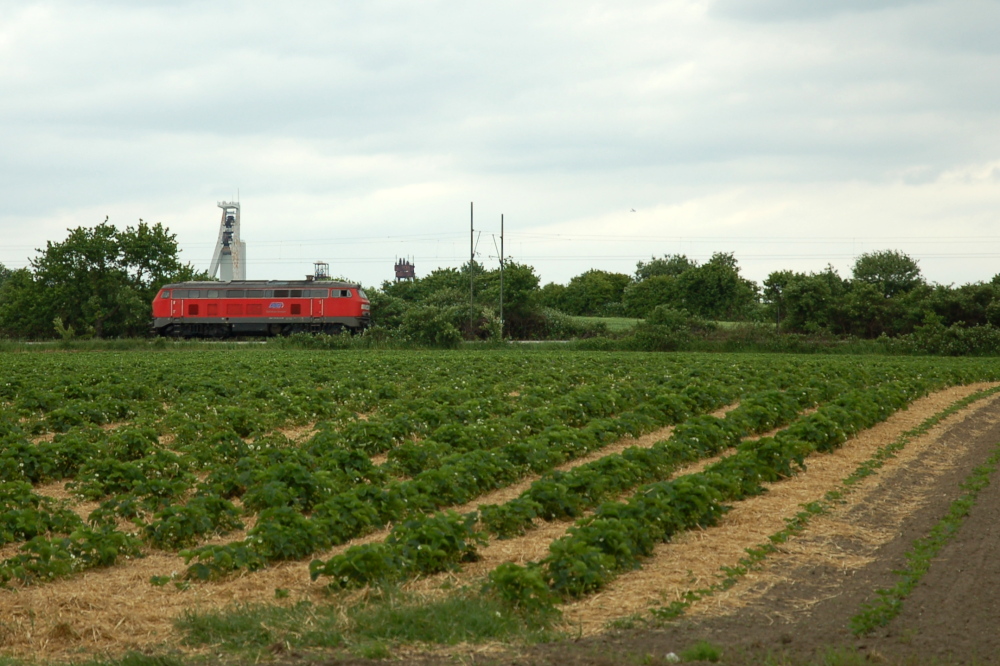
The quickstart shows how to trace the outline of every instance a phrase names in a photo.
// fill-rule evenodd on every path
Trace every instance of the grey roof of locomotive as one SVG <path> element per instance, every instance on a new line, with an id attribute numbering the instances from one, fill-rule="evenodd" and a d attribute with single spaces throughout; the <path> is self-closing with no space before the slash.
<path id="1" fill-rule="evenodd" d="M 269 281 L 259 280 L 247 280 L 235 281 L 228 282 L 216 281 L 192 281 L 166 284 L 161 288 L 197 288 L 201 289 L 218 288 L 252 288 L 256 287 L 263 288 L 286 287 L 321 288 L 325 287 L 361 288 L 361 284 L 334 280 L 316 280 L 312 281 L 306 280 L 273 280 Z"/>

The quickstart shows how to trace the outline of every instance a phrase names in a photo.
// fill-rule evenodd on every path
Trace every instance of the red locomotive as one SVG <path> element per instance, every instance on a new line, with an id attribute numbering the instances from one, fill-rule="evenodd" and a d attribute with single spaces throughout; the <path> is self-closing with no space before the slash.
<path id="1" fill-rule="evenodd" d="M 368 326 L 370 319 L 370 304 L 365 293 L 358 284 L 328 280 L 308 281 L 271 281 L 185 282 L 165 285 L 156 296 L 152 306 L 154 331 L 161 336 L 192 337 L 226 337 L 236 335 L 285 335 L 297 332 L 338 333 L 343 330 L 359 332 Z"/>

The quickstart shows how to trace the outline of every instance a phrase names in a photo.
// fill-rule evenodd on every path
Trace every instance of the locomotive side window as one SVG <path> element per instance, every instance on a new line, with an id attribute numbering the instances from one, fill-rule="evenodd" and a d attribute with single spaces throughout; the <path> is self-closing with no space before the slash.
<path id="1" fill-rule="evenodd" d="M 270 298 L 274 297 L 274 290 L 264 290 L 264 297 L 266 298 Z"/>
<path id="2" fill-rule="evenodd" d="M 207 298 L 218 298 L 219 296 L 219 290 L 208 290 L 207 293 Z"/>
<path id="3" fill-rule="evenodd" d="M 165 299 L 169 299 L 171 294 L 170 290 L 164 290 L 161 294 L 161 298 Z"/>
<path id="4" fill-rule="evenodd" d="M 289 290 L 285 289 L 286 290 L 275 290 L 274 293 L 274 298 L 287 298 L 289 295 Z"/>
<path id="5" fill-rule="evenodd" d="M 366 294 L 363 289 L 358 289 L 358 293 L 359 297 L 366 299 L 368 298 Z"/>
<path id="6" fill-rule="evenodd" d="M 333 297 L 351 298 L 351 290 L 343 289 L 345 290 L 333 290 Z"/>
<path id="7" fill-rule="evenodd" d="M 226 298 L 245 298 L 245 290 L 226 290 Z"/>
<path id="8" fill-rule="evenodd" d="M 328 298 L 328 289 L 314 289 L 310 291 L 310 297 L 315 298 Z"/>
<path id="9" fill-rule="evenodd" d="M 188 290 L 187 294 L 187 298 L 200 298 L 201 296 L 201 291 L 199 290 Z"/>
<path id="10" fill-rule="evenodd" d="M 294 290 L 290 290 L 290 297 L 295 298 L 301 298 L 302 296 L 302 290 L 296 290 L 292 289 Z"/>
<path id="11" fill-rule="evenodd" d="M 249 298 L 264 298 L 264 290 L 247 290 L 246 295 Z"/>

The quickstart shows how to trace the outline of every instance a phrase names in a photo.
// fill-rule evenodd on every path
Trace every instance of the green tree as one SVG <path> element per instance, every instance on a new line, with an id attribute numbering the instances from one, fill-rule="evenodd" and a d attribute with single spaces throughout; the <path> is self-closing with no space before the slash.
<path id="1" fill-rule="evenodd" d="M 935 285 L 928 296 L 928 305 L 941 320 L 944 326 L 950 326 L 959 322 L 969 326 L 983 325 L 987 323 L 995 323 L 986 312 L 993 304 L 993 319 L 1000 304 L 997 299 L 1000 294 L 1000 287 L 992 283 L 973 283 L 955 287 L 940 285 Z"/>
<path id="2" fill-rule="evenodd" d="M 527 332 L 538 312 L 539 278 L 532 267 L 509 259 L 505 263 L 503 274 L 503 307 L 505 334 L 520 337 Z M 479 302 L 483 305 L 494 308 L 499 312 L 500 292 L 500 267 L 494 270 L 483 272 L 480 282 Z"/>
<path id="3" fill-rule="evenodd" d="M 801 333 L 836 332 L 840 325 L 844 308 L 844 298 L 849 286 L 830 265 L 824 272 L 807 274 L 790 271 L 774 271 L 764 282 L 763 298 L 771 311 L 771 318 L 779 323 L 783 330 Z"/>
<path id="4" fill-rule="evenodd" d="M 636 281 L 640 282 L 653 277 L 661 276 L 676 277 L 687 271 L 697 267 L 697 262 L 689 259 L 684 254 L 675 254 L 673 255 L 665 255 L 661 258 L 654 257 L 648 262 L 638 261 L 635 276 Z"/>
<path id="5" fill-rule="evenodd" d="M 446 268 L 436 269 L 426 276 L 410 281 L 384 282 L 380 293 L 373 293 L 373 323 L 396 328 L 408 321 L 405 316 L 409 309 L 418 306 L 433 306 L 454 316 L 453 324 L 469 338 L 481 338 L 494 335 L 485 329 L 496 324 L 500 303 L 500 267 L 488 270 L 478 263 L 472 264 L 472 307 L 470 311 L 470 265 L 467 263 L 460 268 Z M 539 279 L 531 266 L 508 260 L 503 271 L 503 301 L 505 334 L 519 336 L 537 315 Z M 420 315 L 421 321 L 434 319 L 425 312 Z"/>
<path id="6" fill-rule="evenodd" d="M 745 319 L 751 315 L 758 301 L 758 289 L 755 283 L 742 277 L 734 255 L 730 253 L 715 253 L 707 263 L 686 271 L 677 277 L 679 301 L 675 306 L 685 309 L 697 317 L 712 320 L 734 320 Z"/>
<path id="7" fill-rule="evenodd" d="M 668 306 L 680 302 L 680 297 L 677 278 L 666 274 L 652 276 L 631 284 L 624 291 L 623 298 L 626 314 L 632 317 L 646 318 L 657 306 Z"/>
<path id="8" fill-rule="evenodd" d="M 892 250 L 886 250 L 862 254 L 855 262 L 853 269 L 853 278 L 857 281 L 873 285 L 887 298 L 907 292 L 924 283 L 918 263 L 903 252 Z"/>
<path id="9" fill-rule="evenodd" d="M 5 336 L 26 338 L 31 337 L 51 337 L 56 334 L 53 325 L 53 320 L 56 315 L 46 306 L 39 302 L 43 290 L 35 283 L 34 276 L 28 268 L 22 268 L 11 272 L 0 287 L 0 331 Z"/>
<path id="10" fill-rule="evenodd" d="M 590 270 L 571 279 L 566 288 L 563 298 L 565 311 L 569 314 L 576 315 L 601 315 L 610 304 L 621 304 L 625 288 L 631 283 L 631 279 L 628 275 L 598 270 Z"/>
<path id="11" fill-rule="evenodd" d="M 539 291 L 537 298 L 538 302 L 541 306 L 561 311 L 565 311 L 565 298 L 566 286 L 558 283 L 551 282 L 544 285 Z"/>
<path id="12" fill-rule="evenodd" d="M 98 337 L 141 335 L 148 331 L 151 301 L 160 287 L 167 282 L 205 277 L 179 261 L 175 236 L 159 223 L 151 226 L 140 220 L 138 226 L 119 230 L 106 221 L 92 228 L 79 227 L 71 230 L 63 242 L 49 241 L 38 257 L 31 260 L 31 271 L 18 277 L 9 288 L 3 288 L 3 302 L 0 306 L 0 326 L 7 334 L 28 337 L 50 337 L 54 332 L 53 321 L 58 316 L 65 327 L 81 332 L 91 332 Z"/>

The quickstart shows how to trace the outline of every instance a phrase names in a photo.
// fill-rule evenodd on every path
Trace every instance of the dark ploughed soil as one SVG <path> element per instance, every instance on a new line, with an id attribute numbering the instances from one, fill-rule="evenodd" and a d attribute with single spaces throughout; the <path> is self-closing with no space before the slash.
<path id="1" fill-rule="evenodd" d="M 761 664 L 769 658 L 775 663 L 820 663 L 839 650 L 855 654 L 848 663 L 857 663 L 859 654 L 874 663 L 939 664 L 963 663 L 1000 664 L 1000 478 L 995 475 L 990 485 L 980 492 L 976 504 L 953 541 L 946 545 L 896 619 L 877 635 L 858 639 L 848 631 L 848 621 L 879 588 L 891 587 L 898 580 L 892 573 L 903 565 L 905 553 L 947 513 L 950 503 L 962 494 L 960 484 L 976 466 L 985 462 L 1000 441 L 1000 424 L 988 424 L 1000 409 L 1000 403 L 994 401 L 947 429 L 940 439 L 943 446 L 962 442 L 967 448 L 957 468 L 932 478 L 929 501 L 899 525 L 880 525 L 878 512 L 859 508 L 852 510 L 851 519 L 860 525 L 899 529 L 899 535 L 879 550 L 877 560 L 849 577 L 831 567 L 802 567 L 790 572 L 793 583 L 779 584 L 732 616 L 680 620 L 661 628 L 615 632 L 584 640 L 541 646 L 500 661 L 527 664 L 569 664 L 665 663 L 667 653 L 680 653 L 702 639 L 721 649 L 724 664 Z M 890 502 L 907 494 L 923 477 L 920 460 L 885 472 L 877 491 L 878 499 Z M 851 543 L 837 544 L 846 551 Z"/>

